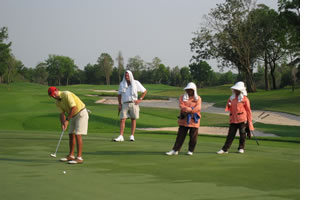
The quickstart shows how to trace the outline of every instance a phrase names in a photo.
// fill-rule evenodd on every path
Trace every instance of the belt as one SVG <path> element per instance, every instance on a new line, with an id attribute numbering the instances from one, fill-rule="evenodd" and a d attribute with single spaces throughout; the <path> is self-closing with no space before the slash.
<path id="1" fill-rule="evenodd" d="M 85 107 L 82 109 L 77 113 L 73 116 L 72 117 L 72 118 L 76 116 L 81 112 L 87 108 Z"/>
<path id="2" fill-rule="evenodd" d="M 126 101 L 128 102 L 123 102 L 126 103 L 134 103 L 134 101 Z"/>

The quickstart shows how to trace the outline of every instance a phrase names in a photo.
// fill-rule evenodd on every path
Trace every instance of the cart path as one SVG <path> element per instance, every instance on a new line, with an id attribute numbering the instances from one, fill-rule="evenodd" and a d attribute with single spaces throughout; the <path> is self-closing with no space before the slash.
<path id="1" fill-rule="evenodd" d="M 300 126 L 300 116 L 285 113 L 269 111 L 256 110 L 252 110 L 253 120 L 254 120 L 263 112 L 265 112 L 265 114 L 270 114 L 270 116 L 262 120 L 260 120 L 261 123 L 270 124 L 281 125 Z M 143 100 L 140 104 L 141 107 L 149 107 L 166 108 L 170 108 L 179 109 L 178 101 L 179 100 L 175 98 L 171 98 L 168 100 Z M 201 112 L 213 113 L 218 114 L 226 115 L 230 114 L 226 112 L 225 113 L 224 108 L 214 107 L 214 103 L 202 102 L 202 108 Z M 117 97 L 104 97 L 104 98 L 97 101 L 95 102 L 97 103 L 108 104 L 118 104 Z"/>

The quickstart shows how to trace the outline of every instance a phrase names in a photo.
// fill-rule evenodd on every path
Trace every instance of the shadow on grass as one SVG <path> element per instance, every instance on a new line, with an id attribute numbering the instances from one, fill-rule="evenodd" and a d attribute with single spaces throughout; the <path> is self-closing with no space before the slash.
<path id="1" fill-rule="evenodd" d="M 164 153 L 165 152 L 156 151 L 158 152 L 152 151 L 97 151 L 95 152 L 85 152 L 82 154 L 91 155 L 105 155 L 109 156 L 120 155 L 163 155 Z"/>
<path id="2" fill-rule="evenodd" d="M 4 158 L 0 158 L 0 161 L 4 161 L 15 162 L 22 162 L 29 163 L 38 162 L 42 162 L 46 160 L 40 160 L 26 159 L 18 159 Z"/>

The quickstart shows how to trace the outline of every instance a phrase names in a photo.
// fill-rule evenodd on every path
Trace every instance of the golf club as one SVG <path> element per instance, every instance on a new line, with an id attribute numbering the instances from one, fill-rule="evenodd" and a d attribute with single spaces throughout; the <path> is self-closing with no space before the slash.
<path id="1" fill-rule="evenodd" d="M 262 115 L 266 112 L 264 112 L 260 114 L 257 119 L 253 121 L 253 125 L 254 124 L 258 121 L 266 118 L 271 115 L 269 114 L 268 114 L 264 116 Z M 259 143 L 254 134 L 254 131 L 250 131 L 254 138 L 257 144 L 258 146 L 259 144 Z M 261 117 L 262 116 L 264 117 Z"/>
<path id="2" fill-rule="evenodd" d="M 119 118 L 120 110 L 118 110 L 118 114 L 115 119 L 115 126 L 118 126 L 118 122 L 120 119 Z M 115 141 L 113 138 L 112 141 Z"/>
<path id="3" fill-rule="evenodd" d="M 50 154 L 51 157 L 55 157 L 56 159 L 56 156 L 60 143 L 64 133 L 64 129 L 61 134 L 60 138 L 57 145 L 55 153 Z"/>

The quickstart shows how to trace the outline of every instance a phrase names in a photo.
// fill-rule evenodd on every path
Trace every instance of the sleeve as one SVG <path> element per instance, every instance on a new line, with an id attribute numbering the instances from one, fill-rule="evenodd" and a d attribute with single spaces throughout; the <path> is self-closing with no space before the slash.
<path id="1" fill-rule="evenodd" d="M 75 106 L 76 106 L 76 105 L 73 95 L 71 93 L 67 93 L 67 98 L 69 107 L 71 108 Z"/>
<path id="2" fill-rule="evenodd" d="M 227 112 L 231 110 L 231 102 L 230 98 L 229 98 L 226 105 L 225 112 Z"/>
<path id="3" fill-rule="evenodd" d="M 254 128 L 252 120 L 252 114 L 250 104 L 250 102 L 248 98 L 246 98 L 245 105 L 244 104 L 245 108 L 245 109 L 247 113 L 247 119 L 249 126 L 249 128 L 252 132 L 254 129 Z"/>
<path id="4" fill-rule="evenodd" d="M 197 103 L 192 112 L 193 113 L 200 113 L 201 109 L 201 101 L 202 101 L 200 97 L 199 96 Z"/>
<path id="5" fill-rule="evenodd" d="M 189 106 L 186 106 L 185 102 L 183 100 L 183 95 L 181 95 L 179 99 L 179 105 L 181 112 L 186 112 L 188 107 Z"/>
<path id="6" fill-rule="evenodd" d="M 142 93 L 146 91 L 146 90 L 143 86 L 139 81 L 135 80 L 136 82 L 136 84 L 138 92 L 142 92 Z"/>

